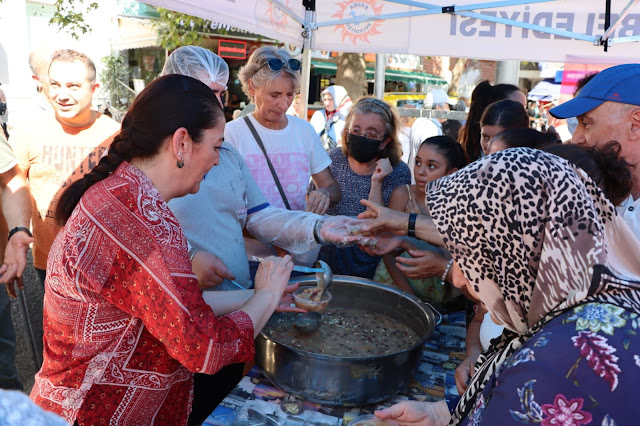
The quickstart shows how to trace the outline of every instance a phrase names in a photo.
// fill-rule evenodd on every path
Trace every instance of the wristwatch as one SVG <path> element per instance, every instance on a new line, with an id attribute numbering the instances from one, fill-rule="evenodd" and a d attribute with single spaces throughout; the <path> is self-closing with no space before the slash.
<path id="1" fill-rule="evenodd" d="M 26 232 L 29 237 L 33 237 L 33 236 L 30 230 L 26 227 L 15 227 L 9 232 L 8 236 L 8 240 L 10 240 L 13 235 L 18 232 Z"/>

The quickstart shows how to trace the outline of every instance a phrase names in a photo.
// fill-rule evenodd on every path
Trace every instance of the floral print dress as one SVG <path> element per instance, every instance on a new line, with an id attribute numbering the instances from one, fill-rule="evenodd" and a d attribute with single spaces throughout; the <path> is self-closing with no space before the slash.
<path id="1" fill-rule="evenodd" d="M 640 340 L 637 335 L 640 324 L 640 316 L 615 305 L 600 303 L 588 303 L 573 308 L 552 320 L 503 362 L 479 395 L 473 409 L 462 424 L 472 425 L 539 424 L 544 426 L 621 425 L 635 425 L 640 423 L 640 403 L 637 390 L 640 377 Z"/>

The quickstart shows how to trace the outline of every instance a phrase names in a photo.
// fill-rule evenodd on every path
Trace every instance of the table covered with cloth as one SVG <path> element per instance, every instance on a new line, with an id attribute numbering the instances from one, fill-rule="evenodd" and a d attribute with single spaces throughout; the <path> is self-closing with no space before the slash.
<path id="1" fill-rule="evenodd" d="M 253 368 L 209 416 L 202 425 L 301 425 L 334 426 L 345 425 L 354 418 L 382 409 L 404 400 L 435 401 L 445 399 L 452 410 L 459 398 L 454 379 L 455 369 L 465 357 L 465 313 L 444 314 L 441 324 L 436 327 L 433 334 L 425 343 L 422 360 L 415 376 L 408 387 L 396 395 L 382 402 L 358 407 L 348 407 L 324 405 L 302 400 L 280 389 L 267 379 L 257 367 Z"/>

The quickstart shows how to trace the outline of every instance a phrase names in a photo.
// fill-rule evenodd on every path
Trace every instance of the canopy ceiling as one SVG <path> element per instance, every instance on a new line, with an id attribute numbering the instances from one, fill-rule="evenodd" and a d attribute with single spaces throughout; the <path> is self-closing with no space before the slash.
<path id="1" fill-rule="evenodd" d="M 606 33 L 607 19 L 605 0 L 511 0 L 475 3 L 469 0 L 460 0 L 453 7 L 450 0 L 435 0 L 428 3 L 410 0 L 318 0 L 314 2 L 316 11 L 306 15 L 302 0 L 220 0 L 204 2 L 200 0 L 144 0 L 148 3 L 211 20 L 221 22 L 291 44 L 302 46 L 304 28 L 310 36 L 310 47 L 315 50 L 380 53 L 407 53 L 426 56 L 430 55 L 499 60 L 520 60 L 588 63 L 609 63 L 636 62 L 638 57 L 640 34 L 640 0 L 610 0 L 610 31 Z M 607 53 L 601 42 L 607 38 Z"/>

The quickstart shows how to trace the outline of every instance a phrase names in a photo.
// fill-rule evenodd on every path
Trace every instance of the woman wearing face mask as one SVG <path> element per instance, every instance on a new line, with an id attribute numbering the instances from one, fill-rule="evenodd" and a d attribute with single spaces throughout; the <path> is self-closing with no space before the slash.
<path id="1" fill-rule="evenodd" d="M 406 197 L 392 196 L 392 192 L 397 186 L 410 184 L 411 177 L 408 166 L 402 161 L 400 144 L 397 136 L 399 121 L 387 103 L 372 97 L 363 97 L 354 104 L 346 120 L 346 125 L 341 138 L 346 142 L 341 146 L 328 151 L 332 161 L 330 168 L 341 189 L 342 197 L 340 202 L 327 210 L 327 214 L 355 216 L 364 211 L 365 207 L 360 204 L 361 199 L 368 199 L 397 210 L 403 210 L 406 203 Z M 326 246 L 321 249 L 319 257 L 330 265 L 334 274 L 352 275 L 372 279 L 380 257 L 366 254 L 356 247 L 341 248 Z M 316 189 L 312 183 L 310 190 Z"/>
<path id="2" fill-rule="evenodd" d="M 325 109 L 316 111 L 311 118 L 310 123 L 314 128 L 318 134 L 326 150 L 329 150 L 341 144 L 342 140 L 342 133 L 344 129 L 346 118 L 352 105 L 352 102 L 345 88 L 337 85 L 333 85 L 328 87 L 322 92 L 321 96 Z"/>

